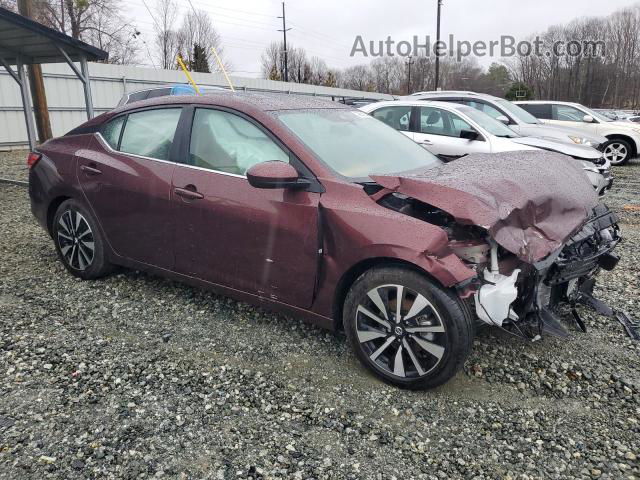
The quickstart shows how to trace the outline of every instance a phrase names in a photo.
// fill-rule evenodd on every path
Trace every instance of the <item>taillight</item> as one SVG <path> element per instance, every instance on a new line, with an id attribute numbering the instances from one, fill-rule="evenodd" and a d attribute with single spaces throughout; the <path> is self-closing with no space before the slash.
<path id="1" fill-rule="evenodd" d="M 28 155 L 27 160 L 27 165 L 29 169 L 32 169 L 40 159 L 42 155 L 38 153 L 32 152 L 31 151 Z"/>

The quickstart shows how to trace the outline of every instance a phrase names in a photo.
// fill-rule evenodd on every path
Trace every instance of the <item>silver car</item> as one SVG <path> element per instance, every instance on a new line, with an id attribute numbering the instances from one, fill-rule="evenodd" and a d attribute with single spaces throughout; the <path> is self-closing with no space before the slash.
<path id="1" fill-rule="evenodd" d="M 452 160 L 468 154 L 477 153 L 493 153 L 528 150 L 547 150 L 567 155 L 581 162 L 584 170 L 597 192 L 602 195 L 612 186 L 612 180 L 609 163 L 603 159 L 603 154 L 592 147 L 536 137 L 523 137 L 507 126 L 474 108 L 463 105 L 443 102 L 403 101 L 388 101 L 362 106 L 360 110 L 371 115 L 411 138 L 444 160 Z"/>
<path id="2" fill-rule="evenodd" d="M 541 121 L 520 107 L 509 101 L 501 98 L 486 94 L 464 91 L 438 91 L 434 92 L 419 92 L 399 99 L 413 101 L 418 100 L 445 101 L 467 105 L 483 112 L 507 125 L 518 134 L 529 137 L 534 137 L 590 146 L 599 149 L 608 140 L 603 136 L 592 133 L 586 133 L 576 128 L 546 125 Z"/>

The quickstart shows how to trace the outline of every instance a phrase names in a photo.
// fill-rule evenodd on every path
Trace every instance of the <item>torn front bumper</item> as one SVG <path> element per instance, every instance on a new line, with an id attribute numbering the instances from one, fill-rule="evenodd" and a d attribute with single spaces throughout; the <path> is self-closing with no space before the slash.
<path id="1" fill-rule="evenodd" d="M 612 252 L 621 239 L 617 216 L 602 203 L 594 208 L 589 219 L 580 230 L 567 240 L 562 248 L 551 254 L 543 260 L 532 265 L 520 264 L 521 271 L 515 284 L 518 290 L 517 298 L 510 306 L 510 316 L 498 325 L 527 338 L 534 339 L 546 332 L 559 336 L 566 336 L 566 331 L 558 319 L 557 312 L 562 305 L 573 307 L 579 303 L 593 307 L 601 313 L 594 305 L 592 294 L 596 276 L 601 269 L 612 270 L 618 264 L 618 257 Z M 476 293 L 476 305 L 482 301 L 482 296 Z"/>

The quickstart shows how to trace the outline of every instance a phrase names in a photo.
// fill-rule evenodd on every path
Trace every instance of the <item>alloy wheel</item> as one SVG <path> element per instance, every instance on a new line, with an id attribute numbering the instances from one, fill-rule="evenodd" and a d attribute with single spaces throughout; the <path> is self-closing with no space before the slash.
<path id="1" fill-rule="evenodd" d="M 94 259 L 95 250 L 94 235 L 85 217 L 75 210 L 68 209 L 59 217 L 57 232 L 57 240 L 63 258 L 70 267 L 76 270 L 83 271 L 90 267 Z"/>
<path id="2" fill-rule="evenodd" d="M 425 296 L 401 285 L 383 285 L 370 290 L 362 303 L 358 304 L 356 312 L 356 323 L 357 337 L 363 350 L 373 364 L 387 373 L 402 378 L 420 378 L 432 371 L 440 362 L 445 354 L 446 338 L 446 329 L 438 311 Z"/>
<path id="3" fill-rule="evenodd" d="M 613 164 L 619 163 L 625 160 L 628 154 L 628 150 L 627 146 L 621 143 L 614 142 L 610 144 L 605 148 L 604 153 L 604 157 L 608 160 Z"/>

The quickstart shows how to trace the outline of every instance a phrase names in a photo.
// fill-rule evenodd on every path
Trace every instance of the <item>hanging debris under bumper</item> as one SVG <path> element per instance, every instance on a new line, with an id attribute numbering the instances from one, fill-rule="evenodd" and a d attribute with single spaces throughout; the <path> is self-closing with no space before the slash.
<path id="1" fill-rule="evenodd" d="M 619 261 L 613 251 L 621 239 L 617 216 L 601 203 L 594 208 L 591 216 L 581 229 L 567 240 L 562 248 L 524 270 L 518 281 L 519 297 L 511 306 L 520 321 L 506 323 L 505 327 L 527 338 L 536 339 L 544 334 L 565 337 L 569 335 L 560 321 L 558 311 L 563 304 L 569 306 L 574 319 L 581 330 L 586 331 L 586 327 L 575 308 L 578 304 L 587 306 L 600 314 L 618 318 L 628 331 L 634 331 L 634 324 L 626 315 L 617 312 L 593 296 L 593 291 L 596 276 L 600 270 L 613 270 Z"/>

